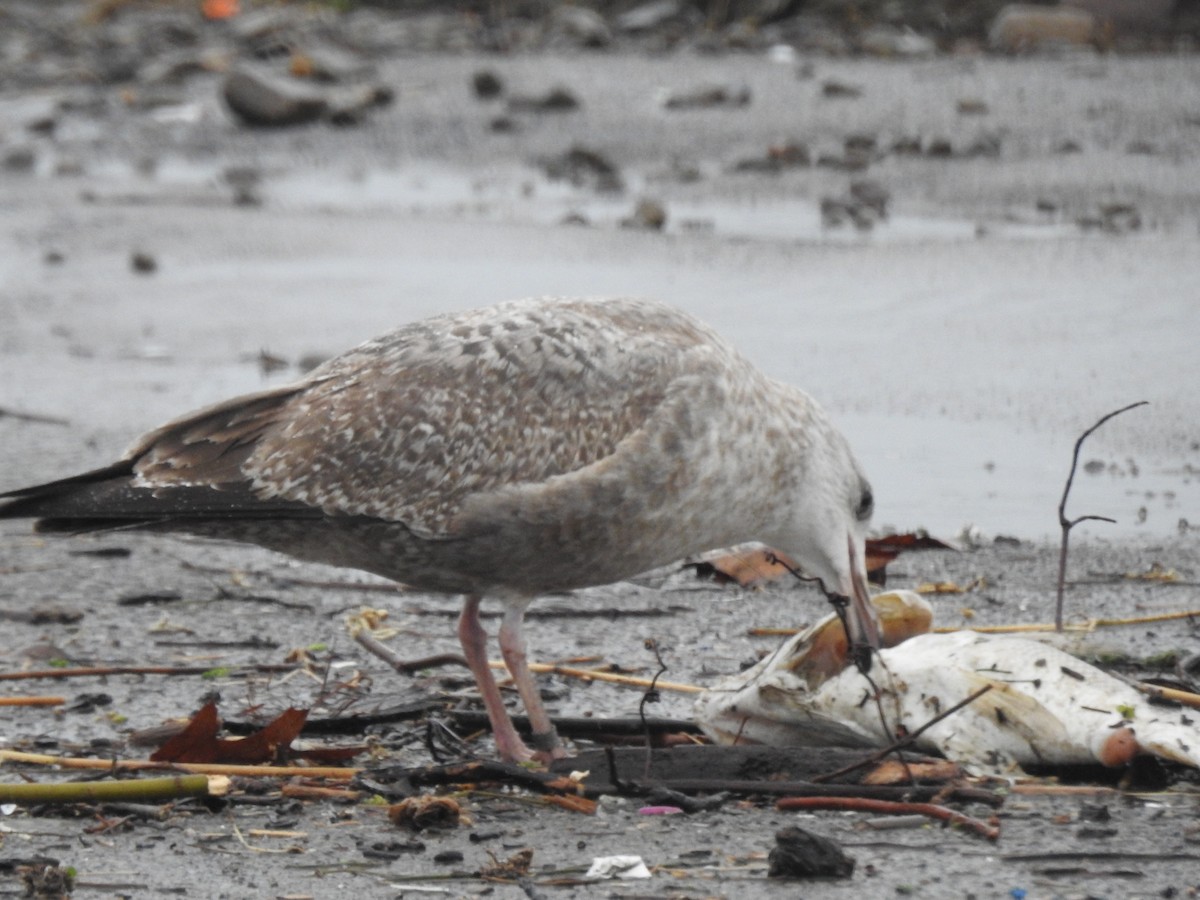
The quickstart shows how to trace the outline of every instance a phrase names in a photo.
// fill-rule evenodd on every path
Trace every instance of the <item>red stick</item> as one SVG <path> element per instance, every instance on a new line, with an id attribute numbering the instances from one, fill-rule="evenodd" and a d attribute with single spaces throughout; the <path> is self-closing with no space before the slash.
<path id="1" fill-rule="evenodd" d="M 824 809 L 829 810 L 848 810 L 900 815 L 919 814 L 946 821 L 952 825 L 965 827 L 992 841 L 998 840 L 1000 833 L 999 828 L 940 805 L 916 802 L 902 802 L 853 797 L 789 797 L 778 800 L 775 807 L 781 811 L 790 811 Z"/>

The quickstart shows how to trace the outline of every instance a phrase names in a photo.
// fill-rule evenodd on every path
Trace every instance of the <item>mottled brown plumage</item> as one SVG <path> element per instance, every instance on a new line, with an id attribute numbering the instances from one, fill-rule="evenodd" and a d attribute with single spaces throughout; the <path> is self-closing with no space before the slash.
<path id="1" fill-rule="evenodd" d="M 842 436 L 807 394 L 766 378 L 709 328 L 677 310 L 644 300 L 547 299 L 520 301 L 406 325 L 326 363 L 297 384 L 237 398 L 169 423 L 143 437 L 112 468 L 12 493 L 0 516 L 38 516 L 43 530 L 68 530 L 117 524 L 248 541 L 305 559 L 364 569 L 423 589 L 469 595 L 459 633 L 491 714 L 501 755 L 517 759 L 531 755 L 512 729 L 487 666 L 477 614 L 480 596 L 495 596 L 507 605 L 500 643 L 533 722 L 541 755 L 554 752 L 553 732 L 525 666 L 521 620 L 527 602 L 540 593 L 616 581 L 698 551 L 759 539 L 787 551 L 831 590 L 854 598 L 860 638 L 871 639 L 872 624 L 865 606 L 862 542 L 871 494 Z"/>

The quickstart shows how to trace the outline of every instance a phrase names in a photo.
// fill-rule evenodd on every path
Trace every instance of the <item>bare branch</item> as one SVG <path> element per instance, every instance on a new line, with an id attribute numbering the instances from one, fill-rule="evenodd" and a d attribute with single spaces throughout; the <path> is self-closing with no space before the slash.
<path id="1" fill-rule="evenodd" d="M 1069 521 L 1066 515 L 1066 506 L 1077 468 L 1081 448 L 1085 440 L 1108 420 L 1120 414 L 1140 406 L 1147 405 L 1149 401 L 1139 401 L 1108 413 L 1080 435 L 1074 446 L 1072 462 L 1058 509 L 1058 517 L 1062 531 L 1056 597 L 1055 628 L 1057 632 L 1063 631 L 1063 618 L 1064 590 L 1070 531 L 1074 526 L 1084 521 L 1094 520 L 1115 523 L 1112 518 L 1094 515 L 1085 515 Z"/>

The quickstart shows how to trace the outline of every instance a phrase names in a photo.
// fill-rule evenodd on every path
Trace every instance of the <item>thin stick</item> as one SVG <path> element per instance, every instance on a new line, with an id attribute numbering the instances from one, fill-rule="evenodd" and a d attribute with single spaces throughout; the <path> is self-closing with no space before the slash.
<path id="1" fill-rule="evenodd" d="M 0 707 L 50 706 L 55 706 L 64 705 L 66 702 L 65 698 L 56 696 L 33 696 L 21 697 L 13 696 L 11 697 L 0 697 Z"/>
<path id="2" fill-rule="evenodd" d="M 209 776 L 196 774 L 192 775 L 127 780 L 30 784 L 0 783 L 0 802 L 26 805 L 89 803 L 121 801 L 144 803 L 210 795 Z"/>
<path id="3" fill-rule="evenodd" d="M 948 822 L 952 825 L 965 827 L 994 842 L 1000 835 L 999 828 L 946 807 L 930 803 L 902 802 L 853 797 L 789 797 L 778 800 L 775 807 L 781 811 L 790 811 L 820 809 L 862 811 L 898 815 L 919 814 Z"/>
<path id="4" fill-rule="evenodd" d="M 866 758 L 836 771 L 818 776 L 811 780 L 818 783 L 832 780 L 845 774 L 876 763 L 893 753 L 897 753 L 915 742 L 922 733 L 934 725 L 960 710 L 981 697 L 992 689 L 993 685 L 989 684 L 982 687 L 951 707 L 929 720 L 905 737 L 880 750 Z"/>
<path id="5" fill-rule="evenodd" d="M 163 764 L 146 760 L 110 760 L 90 758 L 58 757 L 51 755 L 8 750 L 0 750 L 0 762 L 10 762 L 37 765 L 52 765 L 64 768 L 137 771 L 146 770 L 168 771 L 179 770 L 195 774 L 214 775 L 290 778 L 294 777 L 325 778 L 333 780 L 349 781 L 362 772 L 361 768 L 235 765 L 184 763 Z"/>
<path id="6" fill-rule="evenodd" d="M 0 673 L 0 681 L 42 679 L 57 679 L 120 675 L 152 675 L 175 676 L 201 675 L 221 667 L 215 666 L 96 666 L 88 667 L 54 668 Z M 246 672 L 268 673 L 291 672 L 302 667 L 297 664 L 264 664 L 240 665 L 229 668 L 231 674 Z"/>
<path id="7" fill-rule="evenodd" d="M 1095 520 L 1113 523 L 1115 520 L 1104 516 L 1086 515 L 1070 520 L 1066 517 L 1065 509 L 1077 468 L 1081 448 L 1085 439 L 1111 418 L 1134 408 L 1148 404 L 1148 401 L 1139 401 L 1106 414 L 1080 436 L 1075 443 L 1071 466 L 1058 509 L 1058 517 L 1062 532 L 1057 584 L 1055 623 L 1055 630 L 1059 632 L 1063 630 L 1062 616 L 1063 612 L 1065 580 L 1070 530 L 1076 525 L 1084 521 Z"/>
<path id="8" fill-rule="evenodd" d="M 529 663 L 530 672 L 541 674 L 555 674 L 587 680 L 599 681 L 641 688 L 652 688 L 680 693 L 701 693 L 706 689 L 699 686 L 682 683 L 660 681 L 599 670 L 578 668 L 553 664 Z M 488 664 L 495 669 L 505 669 L 503 662 L 493 661 Z"/>

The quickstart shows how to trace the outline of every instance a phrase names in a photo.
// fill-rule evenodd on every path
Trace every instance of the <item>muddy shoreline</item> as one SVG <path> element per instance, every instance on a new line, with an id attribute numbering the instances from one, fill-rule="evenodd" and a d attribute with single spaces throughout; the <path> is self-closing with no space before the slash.
<path id="1" fill-rule="evenodd" d="M 1200 276 L 1200 83 L 1194 54 L 1098 55 L 1093 49 L 1015 60 L 959 51 L 914 59 L 772 54 L 769 46 L 730 53 L 546 50 L 529 54 L 431 53 L 371 57 L 371 79 L 395 89 L 395 101 L 352 124 L 247 129 L 221 101 L 222 72 L 201 70 L 165 84 L 49 78 L 0 89 L 0 284 L 0 491 L 110 462 L 138 433 L 189 408 L 294 378 L 307 358 L 328 356 L 402 321 L 531 294 L 640 294 L 675 302 L 711 322 L 767 371 L 810 390 L 846 429 L 875 485 L 881 530 L 927 528 L 961 550 L 903 555 L 889 569 L 889 587 L 949 580 L 972 590 L 933 598 L 939 625 L 1042 623 L 1053 617 L 1058 502 L 1075 438 L 1106 411 L 1145 398 L 1152 405 L 1115 420 L 1089 440 L 1070 510 L 1117 519 L 1080 527 L 1070 555 L 1068 613 L 1073 622 L 1200 610 L 1200 396 L 1193 390 Z M 636 801 L 606 799 L 594 818 L 537 805 L 517 794 L 465 798 L 473 824 L 443 832 L 401 833 L 373 806 L 284 801 L 262 783 L 215 812 L 185 803 L 164 820 L 15 809 L 0 812 L 0 862 L 46 855 L 78 870 L 77 896 L 301 897 L 410 896 L 436 889 L 450 896 L 848 896 L 982 897 L 1185 896 L 1200 889 L 1196 778 L 1177 774 L 1118 793 L 1109 781 L 1085 795 L 1007 797 L 995 846 L 953 829 L 866 830 L 861 814 L 778 814 L 769 803 L 736 803 L 688 816 L 639 816 Z M 0 526 L 1 670 L 84 663 L 234 666 L 280 662 L 305 647 L 363 709 L 434 695 L 468 705 L 469 682 L 451 669 L 397 677 L 350 639 L 343 620 L 363 604 L 388 608 L 405 657 L 454 650 L 455 599 L 361 590 L 359 575 L 298 564 L 250 548 L 130 535 L 48 541 L 11 521 Z M 532 619 L 531 654 L 541 661 L 592 655 L 638 672 L 653 667 L 642 642 L 657 639 L 673 682 L 708 684 L 774 647 L 747 627 L 799 627 L 825 612 L 815 592 L 782 584 L 754 591 L 718 587 L 673 570 L 631 583 L 541 601 L 537 608 L 594 611 L 596 617 Z M 229 717 L 267 716 L 291 704 L 327 711 L 345 699 L 311 676 L 119 677 L 8 684 L 7 691 L 63 694 L 67 710 L 4 710 L 3 747 L 130 757 L 129 733 L 190 712 L 215 688 Z M 1071 632 L 1066 649 L 1149 675 L 1148 660 L 1193 654 L 1200 643 L 1193 619 Z M 767 880 L 765 856 L 777 830 L 795 822 L 840 841 L 859 863 L 851 880 L 799 885 Z M 558 715 L 636 716 L 641 692 L 547 676 L 548 702 Z M 556 887 L 554 880 L 602 855 L 637 852 L 656 870 L 652 881 Z M 369 737 L 389 764 L 427 764 L 423 728 L 389 726 Z M 531 890 L 462 876 L 526 846 L 535 848 Z M 624 189 L 600 190 L 586 167 L 578 183 L 546 166 L 582 146 L 614 165 Z M 664 98 L 711 84 L 748 92 L 749 103 L 667 110 Z M 574 113 L 514 112 L 507 100 L 561 87 L 580 100 Z M 645 199 L 665 210 L 663 227 L 622 227 Z M 499 99 L 479 100 L 472 79 L 486 68 L 507 86 Z M 665 693 L 654 714 L 688 718 L 690 697 Z M 18 876 L 0 869 L 0 891 L 20 894 Z M 808 164 L 770 163 L 802 145 Z M 884 192 L 886 216 L 857 221 Z M 419 839 L 386 862 L 371 852 Z M 858 96 L 828 96 L 829 83 L 858 89 Z M 255 827 L 291 835 L 247 837 Z"/>

